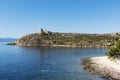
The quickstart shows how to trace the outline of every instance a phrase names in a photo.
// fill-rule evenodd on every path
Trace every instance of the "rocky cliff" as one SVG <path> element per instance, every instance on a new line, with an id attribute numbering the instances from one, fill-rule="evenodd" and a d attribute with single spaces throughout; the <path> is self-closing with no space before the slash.
<path id="1" fill-rule="evenodd" d="M 27 35 L 19 39 L 19 40 L 14 43 L 15 45 L 24 46 L 31 46 L 35 47 L 44 46 L 56 46 L 60 47 L 58 46 L 63 47 L 63 46 L 66 47 L 109 47 L 113 45 L 115 41 L 119 38 L 119 34 L 118 33 L 116 34 L 90 34 L 74 33 L 60 33 L 56 32 L 44 31 L 42 28 L 40 32 L 41 33 L 36 33 Z"/>

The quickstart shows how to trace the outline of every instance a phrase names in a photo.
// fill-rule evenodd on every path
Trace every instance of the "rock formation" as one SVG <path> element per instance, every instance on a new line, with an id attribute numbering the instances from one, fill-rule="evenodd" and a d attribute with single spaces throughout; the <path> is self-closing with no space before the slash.
<path id="1" fill-rule="evenodd" d="M 95 57 L 91 58 L 86 58 L 81 61 L 83 61 L 82 64 L 85 70 L 86 70 L 92 73 L 100 74 L 104 76 L 109 78 L 111 80 L 120 80 L 120 60 L 114 60 L 116 61 L 111 60 L 106 57 Z"/>
<path id="2" fill-rule="evenodd" d="M 74 33 L 61 33 L 48 31 L 44 31 L 42 28 L 40 31 L 40 33 L 29 34 L 21 38 L 16 42 L 14 44 L 21 46 L 36 46 L 34 47 L 43 46 L 56 46 L 60 47 L 58 46 L 63 47 L 63 46 L 66 47 L 83 47 L 81 48 L 86 47 L 109 47 L 113 45 L 116 40 L 120 37 L 118 34 L 113 36 L 113 34 L 90 34 Z"/>

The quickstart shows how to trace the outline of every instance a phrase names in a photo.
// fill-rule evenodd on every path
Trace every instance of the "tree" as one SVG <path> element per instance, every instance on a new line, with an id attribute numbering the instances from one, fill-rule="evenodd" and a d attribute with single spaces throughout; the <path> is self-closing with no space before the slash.
<path id="1" fill-rule="evenodd" d="M 116 48 L 117 46 L 120 50 L 120 40 L 119 39 L 117 43 L 116 44 Z"/>
<path id="2" fill-rule="evenodd" d="M 108 56 L 116 58 L 120 57 L 120 40 L 118 40 L 114 46 L 115 47 L 110 48 L 106 54 Z"/>

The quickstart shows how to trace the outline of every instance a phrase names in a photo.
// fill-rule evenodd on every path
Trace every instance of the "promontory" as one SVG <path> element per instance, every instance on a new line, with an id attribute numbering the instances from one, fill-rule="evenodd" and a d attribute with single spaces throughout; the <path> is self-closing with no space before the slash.
<path id="1" fill-rule="evenodd" d="M 79 33 L 65 33 L 53 32 L 41 29 L 39 33 L 35 33 L 26 35 L 21 38 L 17 41 L 15 42 L 9 43 L 9 45 L 13 45 L 26 46 L 35 47 L 46 46 L 61 47 L 79 47 L 83 48 L 88 47 L 96 47 L 98 48 L 111 47 L 114 43 L 120 36 L 120 34 L 118 33 L 102 34 L 95 34 Z"/>

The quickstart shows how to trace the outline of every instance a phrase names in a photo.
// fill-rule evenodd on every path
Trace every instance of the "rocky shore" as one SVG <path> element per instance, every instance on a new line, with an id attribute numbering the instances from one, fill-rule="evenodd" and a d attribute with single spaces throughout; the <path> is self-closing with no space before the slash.
<path id="1" fill-rule="evenodd" d="M 83 59 L 82 66 L 83 64 L 84 69 L 92 73 L 100 74 L 108 78 L 110 79 L 108 80 L 120 80 L 120 60 L 109 59 L 109 58 L 105 56 L 106 57 L 101 57 L 87 58 Z"/>
<path id="2" fill-rule="evenodd" d="M 8 43 L 8 45 L 16 45 L 21 46 L 36 47 L 46 46 L 57 47 L 73 47 L 88 48 L 110 48 L 116 41 L 120 36 L 119 34 L 93 34 L 73 33 L 62 33 L 56 32 L 46 31 L 42 29 L 41 29 L 39 33 L 35 33 L 26 35 L 22 37 L 18 40 L 16 42 Z"/>

